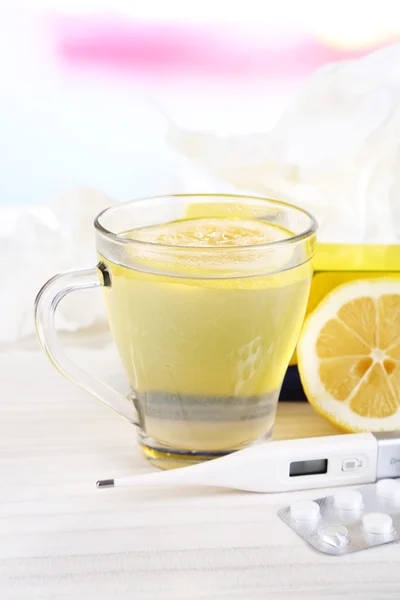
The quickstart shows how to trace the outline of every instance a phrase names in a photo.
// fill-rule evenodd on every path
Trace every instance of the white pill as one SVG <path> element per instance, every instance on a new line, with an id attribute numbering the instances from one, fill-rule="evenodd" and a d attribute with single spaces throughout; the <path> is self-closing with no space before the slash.
<path id="1" fill-rule="evenodd" d="M 384 513 L 368 513 L 363 516 L 362 523 L 363 527 L 368 533 L 375 534 L 381 534 L 381 535 L 390 533 L 393 529 L 393 523 L 392 519 L 388 514 Z"/>
<path id="2" fill-rule="evenodd" d="M 345 490 L 337 492 L 334 496 L 334 504 L 336 508 L 343 510 L 347 510 L 351 511 L 356 510 L 361 508 L 363 504 L 363 498 L 361 493 L 357 491 L 351 490 Z"/>
<path id="3" fill-rule="evenodd" d="M 322 541 L 331 546 L 338 548 L 344 548 L 350 543 L 349 533 L 346 527 L 342 525 L 338 524 L 339 525 L 332 524 L 334 525 L 327 525 L 319 529 L 318 534 Z"/>
<path id="4" fill-rule="evenodd" d="M 395 479 L 383 479 L 378 481 L 376 487 L 376 491 L 377 495 L 389 500 L 396 502 L 400 502 L 400 481 Z"/>
<path id="5" fill-rule="evenodd" d="M 318 519 L 320 512 L 320 508 L 318 504 L 313 501 L 306 500 L 293 503 L 290 507 L 290 511 L 291 515 L 295 520 L 304 521 L 309 521 Z"/>

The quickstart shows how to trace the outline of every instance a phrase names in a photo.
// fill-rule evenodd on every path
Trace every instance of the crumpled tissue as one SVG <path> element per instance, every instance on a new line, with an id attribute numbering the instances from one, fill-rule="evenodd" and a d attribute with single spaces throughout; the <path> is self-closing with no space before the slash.
<path id="1" fill-rule="evenodd" d="M 98 212 L 116 202 L 101 192 L 90 189 L 78 189 L 62 196 L 47 205 L 12 207 L 2 206 L 0 213 L 1 219 L 0 242 L 0 259 L 2 267 L 2 284 L 0 296 L 0 343 L 11 343 L 34 334 L 33 310 L 34 300 L 41 286 L 54 275 L 62 271 L 96 266 L 97 262 L 95 247 L 93 221 Z M 57 311 L 57 326 L 63 331 L 72 331 L 91 326 L 104 318 L 104 308 L 100 294 L 96 294 L 89 289 L 88 295 L 83 298 L 85 291 L 69 295 L 65 301 L 61 302 Z"/>
<path id="2" fill-rule="evenodd" d="M 331 243 L 397 243 L 400 238 L 400 44 L 396 44 L 357 60 L 349 60 L 323 67 L 312 76 L 303 90 L 270 132 L 224 138 L 207 133 L 184 131 L 170 121 L 167 139 L 171 147 L 201 167 L 218 182 L 226 182 L 239 192 L 248 192 L 290 202 L 301 206 L 315 215 L 319 223 L 319 241 Z"/>
<path id="3" fill-rule="evenodd" d="M 158 193 L 189 192 L 243 192 L 267 196 L 298 204 L 313 213 L 320 223 L 319 240 L 326 242 L 351 243 L 397 243 L 400 237 L 400 43 L 358 60 L 347 61 L 327 66 L 317 71 L 271 132 L 223 139 L 211 134 L 186 131 L 169 122 L 168 142 L 188 165 L 171 174 L 171 185 Z M 2 268 L 2 284 L 0 296 L 0 343 L 14 342 L 34 334 L 33 303 L 40 286 L 55 274 L 65 270 L 95 266 L 97 262 L 94 240 L 93 219 L 100 211 L 116 202 L 101 192 L 90 189 L 79 189 L 63 196 L 48 205 L 28 207 L 0 207 L 0 257 Z M 105 318 L 101 295 L 89 290 L 83 301 L 82 292 L 69 295 L 59 306 L 57 324 L 62 331 L 74 331 L 94 325 Z"/>

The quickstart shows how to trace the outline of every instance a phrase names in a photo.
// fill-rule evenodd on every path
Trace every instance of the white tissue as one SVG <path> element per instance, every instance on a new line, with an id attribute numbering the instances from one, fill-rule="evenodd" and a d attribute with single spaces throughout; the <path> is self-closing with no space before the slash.
<path id="1" fill-rule="evenodd" d="M 243 191 L 284 200 L 300 205 L 314 214 L 320 223 L 319 240 L 326 242 L 349 243 L 396 243 L 400 236 L 400 44 L 389 47 L 360 59 L 345 61 L 322 68 L 310 79 L 302 92 L 271 132 L 263 134 L 245 135 L 224 139 L 211 134 L 184 131 L 171 123 L 167 139 L 171 146 L 202 167 L 219 182 L 230 183 L 239 193 Z"/>
<path id="2" fill-rule="evenodd" d="M 62 271 L 95 266 L 97 262 L 95 247 L 93 219 L 103 209 L 113 204 L 112 200 L 104 194 L 95 190 L 80 189 L 60 197 L 47 206 L 19 207 L 1 207 L 0 214 L 1 223 L 0 236 L 1 289 L 0 298 L 0 342 L 9 343 L 34 334 L 33 309 L 34 299 L 41 286 L 54 275 Z M 61 330 L 74 331 L 83 327 L 89 327 L 105 316 L 100 294 L 89 291 L 83 302 L 81 292 L 70 296 L 59 305 L 57 323 Z"/>
<path id="3" fill-rule="evenodd" d="M 319 70 L 309 81 L 300 95 L 271 132 L 223 139 L 210 134 L 183 131 L 171 123 L 168 139 L 171 145 L 193 163 L 158 193 L 238 191 L 273 197 L 298 204 L 314 213 L 320 224 L 319 239 L 326 242 L 371 243 L 396 243 L 400 237 L 400 45 L 394 45 L 362 59 L 335 64 Z M 97 263 L 94 239 L 93 219 L 102 210 L 116 202 L 97 190 L 80 189 L 62 196 L 47 206 L 21 207 L 0 207 L 0 259 L 1 269 L 0 316 L 0 343 L 14 342 L 34 334 L 33 301 L 40 287 L 52 276 L 65 270 L 91 267 Z M 93 325 L 105 318 L 101 295 L 89 290 L 82 302 L 82 292 L 73 294 L 60 304 L 57 322 L 60 330 L 73 331 Z"/>

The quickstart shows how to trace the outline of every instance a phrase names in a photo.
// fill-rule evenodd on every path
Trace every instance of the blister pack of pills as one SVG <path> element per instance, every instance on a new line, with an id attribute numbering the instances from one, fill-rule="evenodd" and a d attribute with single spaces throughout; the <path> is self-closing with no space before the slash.
<path id="1" fill-rule="evenodd" d="M 308 500 L 296 502 L 278 511 L 278 516 L 292 529 L 317 551 L 333 555 L 342 555 L 400 540 L 400 479 L 383 479 L 372 485 L 366 486 L 357 490 L 341 490 L 332 495 L 317 499 L 313 501 Z"/>

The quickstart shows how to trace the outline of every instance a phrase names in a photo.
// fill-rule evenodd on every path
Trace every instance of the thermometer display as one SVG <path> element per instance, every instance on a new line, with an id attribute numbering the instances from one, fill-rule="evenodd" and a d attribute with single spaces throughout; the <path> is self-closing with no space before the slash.
<path id="1" fill-rule="evenodd" d="M 313 460 L 299 461 L 290 463 L 290 468 L 289 473 L 290 477 L 293 477 L 309 475 L 325 474 L 327 473 L 328 461 L 327 459 L 319 459 L 317 460 Z"/>

